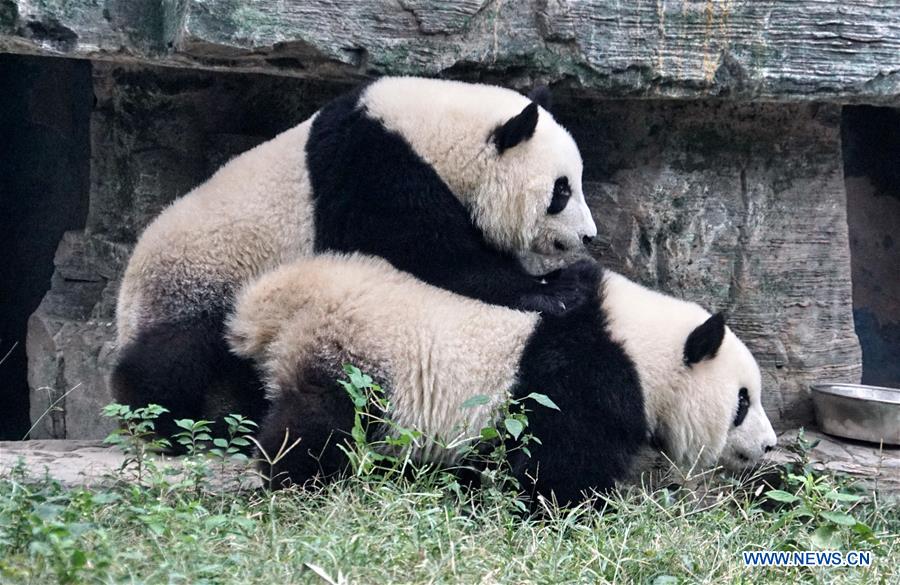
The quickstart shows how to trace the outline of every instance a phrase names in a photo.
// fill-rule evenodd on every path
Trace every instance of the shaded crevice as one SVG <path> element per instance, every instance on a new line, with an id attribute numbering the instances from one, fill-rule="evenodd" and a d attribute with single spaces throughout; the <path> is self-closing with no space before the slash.
<path id="1" fill-rule="evenodd" d="M 20 439 L 30 428 L 26 348 L 25 339 L 28 319 L 50 286 L 55 251 L 64 232 L 84 227 L 88 200 L 90 145 L 90 113 L 93 99 L 90 62 L 83 61 L 0 55 L 0 77 L 6 84 L 0 96 L 0 195 L 0 248 L 3 252 L 0 273 L 0 357 L 16 346 L 0 367 L 0 439 Z"/>
<path id="2" fill-rule="evenodd" d="M 850 239 L 854 320 L 863 355 L 863 383 L 883 386 L 900 387 L 900 247 L 897 232 L 900 221 L 900 109 L 866 106 L 846 106 L 842 114 L 842 144 Z"/>

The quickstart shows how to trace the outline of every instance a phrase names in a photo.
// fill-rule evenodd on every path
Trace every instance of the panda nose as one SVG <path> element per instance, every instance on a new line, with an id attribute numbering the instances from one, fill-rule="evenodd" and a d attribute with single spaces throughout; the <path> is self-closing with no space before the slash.
<path id="1" fill-rule="evenodd" d="M 774 446 L 772 445 L 765 445 L 764 450 L 764 452 L 768 453 L 769 452 L 773 450 Z"/>
<path id="2" fill-rule="evenodd" d="M 590 244 L 593 240 L 594 238 L 595 237 L 586 235 L 581 238 L 585 246 L 586 245 Z"/>

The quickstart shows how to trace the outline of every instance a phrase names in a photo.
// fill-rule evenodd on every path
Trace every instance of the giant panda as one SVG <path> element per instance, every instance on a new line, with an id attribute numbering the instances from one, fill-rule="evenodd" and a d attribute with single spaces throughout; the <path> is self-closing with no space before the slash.
<path id="1" fill-rule="evenodd" d="M 543 106 L 513 91 L 493 86 L 420 78 L 383 78 L 333 101 L 305 122 L 224 164 L 210 179 L 165 209 L 140 237 L 124 273 L 117 304 L 118 361 L 110 378 L 115 399 L 130 406 L 158 403 L 172 412 L 168 419 L 185 417 L 214 419 L 231 411 L 257 418 L 266 408 L 252 364 L 229 353 L 222 337 L 223 320 L 237 289 L 252 277 L 285 262 L 322 250 L 359 251 L 377 255 L 431 284 L 490 303 L 549 312 L 565 311 L 581 301 L 579 281 L 585 265 L 570 260 L 597 231 L 582 192 L 582 161 L 574 140 Z M 554 270 L 548 279 L 530 276 Z"/>
<path id="2" fill-rule="evenodd" d="M 542 444 L 531 446 L 531 458 L 518 451 L 508 461 L 516 477 L 531 492 L 565 503 L 579 500 L 587 490 L 605 490 L 628 475 L 638 451 L 655 443 L 678 465 L 720 463 L 735 469 L 756 462 L 777 440 L 761 405 L 761 373 L 751 353 L 727 326 L 721 314 L 711 315 L 699 306 L 647 289 L 611 271 L 595 267 L 591 301 L 560 315 L 544 315 L 494 306 L 427 285 L 380 259 L 358 255 L 325 255 L 291 263 L 259 278 L 240 293 L 225 336 L 236 353 L 259 363 L 272 405 L 258 436 L 261 448 L 271 455 L 278 451 L 287 433 L 290 441 L 300 439 L 298 446 L 276 465 L 273 473 L 300 485 L 315 476 L 330 477 L 346 464 L 337 445 L 353 425 L 353 408 L 344 390 L 334 382 L 347 362 L 355 364 L 383 386 L 391 403 L 390 419 L 403 427 L 416 428 L 439 443 L 452 444 L 464 429 L 480 429 L 490 423 L 499 403 L 535 392 L 547 395 L 561 411 L 536 406 L 528 415 L 529 427 Z M 463 410 L 462 403 L 479 394 L 490 396 L 488 405 Z M 427 442 L 415 456 L 427 461 L 436 458 L 435 442 Z"/>

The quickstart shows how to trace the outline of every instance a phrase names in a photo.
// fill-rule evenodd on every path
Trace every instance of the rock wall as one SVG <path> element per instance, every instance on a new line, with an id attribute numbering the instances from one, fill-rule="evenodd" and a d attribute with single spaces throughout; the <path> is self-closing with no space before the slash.
<path id="1" fill-rule="evenodd" d="M 806 386 L 815 379 L 858 381 L 860 357 L 852 322 L 848 238 L 840 153 L 840 107 L 831 105 L 732 103 L 717 101 L 616 101 L 563 91 L 556 96 L 558 118 L 572 130 L 585 158 L 587 194 L 601 233 L 592 250 L 604 263 L 648 284 L 726 311 L 733 328 L 746 339 L 763 367 L 767 409 L 779 428 L 811 422 Z M 109 426 L 95 414 L 109 397 L 106 379 L 114 352 L 113 311 L 118 279 L 131 246 L 144 226 L 170 201 L 210 175 L 222 162 L 308 117 L 318 107 L 347 88 L 346 84 L 271 76 L 226 74 L 94 63 L 90 205 L 85 231 L 67 234 L 58 251 L 52 289 L 30 322 L 28 343 L 33 417 L 66 391 L 78 386 L 35 430 L 34 437 L 100 437 Z"/>
<path id="2" fill-rule="evenodd" d="M 492 75 L 514 85 L 535 77 L 618 96 L 698 98 L 711 96 L 787 100 L 856 100 L 868 103 L 895 102 L 900 91 L 900 4 L 893 0 L 698 0 L 643 2 L 612 2 L 605 0 L 255 0 L 248 2 L 231 0 L 0 0 L 0 50 L 248 71 L 321 78 L 384 74 Z"/>
<path id="3" fill-rule="evenodd" d="M 813 419 L 807 386 L 816 380 L 859 381 L 861 357 L 853 323 L 846 204 L 842 174 L 839 107 L 825 105 L 650 101 L 600 101 L 580 99 L 566 103 L 561 115 L 573 132 L 585 158 L 586 190 L 600 234 L 593 248 L 601 261 L 650 286 L 701 302 L 710 309 L 726 311 L 729 323 L 756 356 L 763 370 L 764 405 L 777 428 L 809 424 Z"/>

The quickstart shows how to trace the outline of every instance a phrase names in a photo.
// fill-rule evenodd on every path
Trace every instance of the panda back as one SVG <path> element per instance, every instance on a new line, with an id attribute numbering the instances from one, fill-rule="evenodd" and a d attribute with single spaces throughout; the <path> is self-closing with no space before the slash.
<path id="1" fill-rule="evenodd" d="M 485 304 L 426 284 L 396 269 L 383 259 L 360 255 L 325 254 L 295 261 L 261 277 L 240 293 L 234 313 L 229 322 L 229 343 L 236 354 L 252 358 L 264 367 L 270 399 L 295 389 L 298 381 L 313 369 L 317 378 L 343 379 L 342 364 L 353 363 L 382 382 L 395 408 L 393 415 L 399 425 L 418 428 L 427 434 L 447 436 L 470 415 L 482 421 L 489 409 L 465 411 L 459 405 L 476 394 L 490 395 L 494 406 L 508 395 L 516 378 L 520 356 L 538 320 L 538 315 Z"/>

